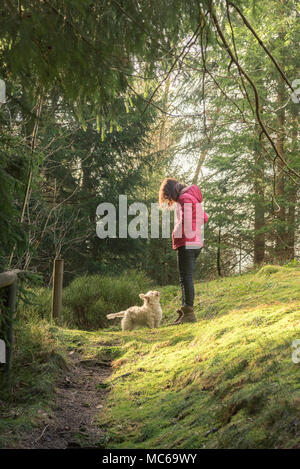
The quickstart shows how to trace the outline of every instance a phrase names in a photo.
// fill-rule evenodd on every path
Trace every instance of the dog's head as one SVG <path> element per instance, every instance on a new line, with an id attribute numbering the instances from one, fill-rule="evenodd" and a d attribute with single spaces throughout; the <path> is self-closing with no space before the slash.
<path id="1" fill-rule="evenodd" d="M 144 303 L 149 304 L 158 304 L 160 300 L 160 292 L 158 291 L 149 291 L 145 294 L 141 293 L 140 295 L 139 293 L 139 297 L 144 300 Z"/>

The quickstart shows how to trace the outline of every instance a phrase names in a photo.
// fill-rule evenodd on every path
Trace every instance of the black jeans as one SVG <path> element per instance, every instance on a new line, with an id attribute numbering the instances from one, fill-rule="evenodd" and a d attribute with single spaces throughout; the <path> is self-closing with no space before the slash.
<path id="1" fill-rule="evenodd" d="M 194 302 L 194 292 L 193 275 L 195 267 L 196 261 L 200 253 L 202 248 L 192 249 L 188 249 L 184 246 L 182 246 L 177 249 L 178 259 L 179 279 L 182 292 L 182 306 L 193 306 Z"/>

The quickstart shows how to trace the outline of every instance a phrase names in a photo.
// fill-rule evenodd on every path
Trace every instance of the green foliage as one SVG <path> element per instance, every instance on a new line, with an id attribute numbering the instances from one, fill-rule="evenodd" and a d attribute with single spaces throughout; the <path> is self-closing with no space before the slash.
<path id="1" fill-rule="evenodd" d="M 185 182 L 192 183 L 198 163 L 202 163 L 197 180 L 203 192 L 206 210 L 210 220 L 205 232 L 206 246 L 199 263 L 205 258 L 205 277 L 216 275 L 217 251 L 220 250 L 220 268 L 222 275 L 228 275 L 249 265 L 267 263 L 284 263 L 294 257 L 297 244 L 297 227 L 299 223 L 299 195 L 297 191 L 297 178 L 293 181 L 273 164 L 274 151 L 255 120 L 255 102 L 253 90 L 245 78 L 241 77 L 238 69 L 231 61 L 226 49 L 217 47 L 214 39 L 207 41 L 204 33 L 202 38 L 206 72 L 199 80 L 199 57 L 190 53 L 185 76 L 179 75 L 180 84 L 176 97 L 181 103 L 182 114 L 188 108 L 192 114 L 191 118 L 183 117 L 176 122 L 177 127 L 182 133 L 180 155 L 190 162 L 194 174 L 190 174 Z M 300 159 L 297 155 L 299 105 L 292 102 L 289 88 L 282 80 L 273 63 L 253 35 L 241 20 L 232 6 L 226 11 L 226 2 L 214 2 L 215 12 L 230 48 L 254 83 L 260 98 L 261 118 L 268 128 L 273 129 L 271 137 L 277 145 L 283 135 L 283 153 L 291 168 L 298 171 Z M 282 3 L 270 0 L 262 3 L 254 1 L 239 2 L 239 7 L 269 51 L 278 61 L 281 71 L 288 76 L 298 76 L 297 45 L 300 30 L 293 2 Z M 265 20 L 265 7 L 269 9 L 267 26 Z M 204 111 L 198 103 L 203 103 Z"/>
<path id="2" fill-rule="evenodd" d="M 23 321 L 27 321 L 31 323 L 38 323 L 41 319 L 43 320 L 50 321 L 51 311 L 51 305 L 52 293 L 50 289 L 42 287 L 38 288 L 27 290 L 27 295 L 26 299 L 21 300 L 18 306 L 17 312 L 17 316 Z"/>
<path id="3" fill-rule="evenodd" d="M 31 201 L 23 225 L 24 230 L 31 233 L 30 241 L 26 247 L 27 254 L 26 259 L 32 269 L 43 273 L 44 281 L 49 283 L 51 276 L 53 259 L 58 252 L 65 258 L 65 282 L 69 283 L 76 275 L 87 273 L 119 273 L 124 269 L 132 267 L 139 268 L 144 254 L 145 240 L 120 239 L 110 240 L 100 240 L 95 234 L 96 218 L 96 209 L 99 203 L 108 201 L 118 206 L 119 194 L 128 194 L 128 205 L 135 200 L 135 191 L 145 184 L 145 173 L 152 170 L 154 164 L 163 165 L 163 159 L 159 160 L 158 154 L 148 158 L 149 142 L 147 134 L 156 117 L 151 107 L 141 118 L 143 102 L 135 96 L 129 113 L 125 113 L 120 99 L 118 100 L 119 110 L 119 121 L 122 126 L 119 130 L 105 131 L 106 138 L 102 141 L 93 123 L 89 122 L 85 131 L 75 125 L 74 118 L 69 106 L 58 106 L 54 98 L 50 105 L 43 107 L 44 117 L 39 127 L 39 141 L 42 148 L 48 148 L 43 161 L 41 174 L 36 175 L 31 194 Z M 85 117 L 91 122 L 91 106 L 85 105 Z M 58 108 L 63 122 L 57 121 L 54 115 Z M 16 254 L 14 261 L 19 260 Z"/>
<path id="4" fill-rule="evenodd" d="M 12 368 L 9 378 L 0 371 L 0 448 L 13 445 L 14 440 L 18 439 L 21 432 L 29 430 L 40 408 L 46 409 L 51 396 L 53 396 L 54 380 L 62 369 L 65 369 L 66 365 L 64 358 L 59 354 L 49 324 L 43 321 L 30 323 L 19 321 L 15 325 L 15 340 L 14 344 Z"/>
<path id="5" fill-rule="evenodd" d="M 8 314 L 7 309 L 6 303 L 7 305 L 7 293 L 6 289 L 1 288 L 3 289 L 0 289 L 0 330 L 1 338 L 4 339 L 4 333 L 6 329 L 7 323 L 7 318 Z"/>
<path id="6" fill-rule="evenodd" d="M 258 273 L 260 275 L 270 275 L 279 271 L 280 267 L 281 266 L 267 265 L 261 268 Z"/>
<path id="7" fill-rule="evenodd" d="M 4 270 L 7 263 L 7 258 L 11 253 L 16 243 L 18 247 L 16 253 L 19 256 L 25 246 L 26 234 L 20 225 L 19 220 L 19 205 L 26 178 L 28 166 L 28 152 L 18 136 L 13 135 L 13 126 L 8 112 L 4 112 L 0 106 L 0 131 L 1 135 L 0 150 L 0 270 Z"/>
<path id="8" fill-rule="evenodd" d="M 175 310 L 180 302 L 179 287 L 169 286 L 161 288 L 164 317 L 162 328 L 151 331 L 144 329 L 124 333 L 112 327 L 100 332 L 92 332 L 49 326 L 44 320 L 28 322 L 29 316 L 17 324 L 15 356 L 10 387 L 2 388 L 0 398 L 0 445 L 11 447 L 23 432 L 29 431 L 39 408 L 47 409 L 53 394 L 54 378 L 66 365 L 58 350 L 76 351 L 87 364 L 105 360 L 112 361 L 113 373 L 101 387 L 110 391 L 106 407 L 96 416 L 103 430 L 102 444 L 114 448 L 292 448 L 300 446 L 296 428 L 299 411 L 299 387 L 297 369 L 291 358 L 293 340 L 298 339 L 300 298 L 299 289 L 300 271 L 298 266 L 292 267 L 272 266 L 278 270 L 270 275 L 261 275 L 259 271 L 195 285 L 197 323 L 168 327 L 175 316 Z M 144 281 L 139 274 L 130 273 L 128 277 L 141 287 Z M 84 277 L 77 285 L 83 296 L 88 284 Z M 102 278 L 94 276 L 88 279 L 98 290 Z M 116 289 L 120 288 L 119 279 L 115 278 Z"/>
<path id="9" fill-rule="evenodd" d="M 300 262 L 299 260 L 295 259 L 292 260 L 283 266 L 287 267 L 294 268 L 299 268 Z"/>
<path id="10" fill-rule="evenodd" d="M 128 333 L 106 331 L 106 339 L 118 340 L 124 354 L 113 363 L 115 370 L 108 382 L 112 386 L 106 408 L 99 414 L 99 421 L 105 429 L 104 438 L 110 448 L 241 448 L 294 448 L 299 446 L 299 436 L 295 430 L 299 412 L 299 384 L 297 380 L 297 365 L 292 362 L 292 341 L 299 338 L 299 319 L 300 297 L 299 291 L 300 269 L 287 269 L 278 266 L 277 272 L 272 274 L 273 283 L 266 277 L 251 273 L 196 285 L 196 314 L 199 321 L 195 324 L 160 328 L 150 333 L 143 329 Z M 178 301 L 168 286 L 161 290 L 166 324 L 173 320 Z"/>
<path id="11" fill-rule="evenodd" d="M 144 2 L 140 5 L 135 2 L 127 2 L 126 7 L 114 2 L 66 1 L 42 2 L 37 5 L 33 0 L 25 3 L 20 10 L 17 0 L 11 0 L 8 8 L 5 4 L 1 8 L 1 20 L 0 24 L 3 38 L 0 56 L 2 62 L 6 64 L 7 74 L 21 80 L 24 86 L 33 95 L 41 90 L 47 92 L 57 89 L 67 102 L 71 103 L 84 126 L 83 107 L 87 100 L 94 103 L 94 115 L 105 112 L 108 122 L 117 120 L 119 115 L 115 102 L 115 97 L 126 91 L 128 82 L 133 82 L 132 77 L 136 71 L 136 60 L 146 60 L 148 64 L 144 71 L 145 77 L 151 77 L 156 64 L 166 53 L 171 55 L 173 41 L 180 40 L 184 31 L 196 25 L 198 7 L 194 0 L 187 3 L 181 0 Z M 165 35 L 166 28 L 169 32 L 169 38 Z M 177 15 L 178 8 L 182 9 L 181 14 Z"/>

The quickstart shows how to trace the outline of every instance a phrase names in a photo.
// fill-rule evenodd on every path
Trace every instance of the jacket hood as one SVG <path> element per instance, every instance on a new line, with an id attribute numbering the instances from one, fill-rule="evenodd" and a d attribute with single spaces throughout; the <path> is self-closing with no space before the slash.
<path id="1" fill-rule="evenodd" d="M 180 196 L 186 198 L 186 196 L 190 196 L 194 198 L 199 202 L 202 202 L 203 199 L 202 194 L 198 186 L 196 185 L 192 185 L 187 188 L 186 189 Z"/>

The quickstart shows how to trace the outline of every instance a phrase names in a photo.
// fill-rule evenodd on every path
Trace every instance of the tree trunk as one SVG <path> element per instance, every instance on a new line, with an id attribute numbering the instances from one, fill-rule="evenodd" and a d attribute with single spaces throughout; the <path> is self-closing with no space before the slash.
<path id="1" fill-rule="evenodd" d="M 295 217 L 296 213 L 297 191 L 297 186 L 292 182 L 294 181 L 289 181 L 289 186 L 287 189 L 288 206 L 287 217 L 287 259 L 290 260 L 294 259 L 295 255 L 295 224 L 296 222 Z M 291 159 L 290 164 L 293 164 L 295 160 L 298 156 L 297 149 L 298 151 L 298 120 L 297 115 L 292 119 L 294 120 L 291 134 L 294 148 L 292 148 L 292 155 Z"/>
<path id="2" fill-rule="evenodd" d="M 197 184 L 198 183 L 199 175 L 200 171 L 205 160 L 206 156 L 208 152 L 207 148 L 206 150 L 202 151 L 199 158 L 195 172 L 193 179 L 193 184 Z"/>
<path id="3" fill-rule="evenodd" d="M 289 190 L 288 197 L 289 206 L 287 216 L 287 241 L 286 256 L 287 260 L 292 260 L 295 256 L 295 214 L 296 198 L 297 190 L 296 185 Z"/>
<path id="4" fill-rule="evenodd" d="M 33 106 L 31 102 L 27 96 L 24 92 L 22 98 L 23 109 L 23 113 L 24 131 L 26 140 L 31 150 L 31 155 L 30 164 L 27 182 L 20 216 L 20 224 L 24 224 L 25 212 L 27 207 L 29 203 L 30 198 L 33 174 L 33 159 L 37 136 L 40 116 L 42 111 L 43 100 L 42 95 L 39 95 L 37 99 L 36 104 Z M 17 243 L 15 244 L 10 255 L 8 266 L 10 267 L 12 264 Z M 30 117 L 28 117 L 28 113 L 30 113 Z"/>
<path id="5" fill-rule="evenodd" d="M 254 156 L 255 160 L 254 189 L 255 196 L 254 207 L 255 214 L 254 219 L 254 265 L 260 265 L 264 262 L 265 250 L 265 235 L 264 231 L 265 223 L 264 192 L 264 160 L 262 155 L 260 151 L 256 151 Z"/>
<path id="6" fill-rule="evenodd" d="M 198 183 L 200 171 L 202 167 L 208 152 L 208 148 L 201 151 L 193 179 L 193 184 L 197 184 Z M 210 144 L 213 137 L 217 122 L 218 119 L 220 114 L 220 107 L 216 107 L 214 118 L 209 129 L 209 131 L 206 137 L 207 137 L 207 146 Z M 199 145 L 200 146 L 202 142 L 202 139 Z"/>
<path id="7" fill-rule="evenodd" d="M 223 275 L 221 273 L 221 227 L 219 227 L 218 236 L 218 241 L 217 258 L 217 268 L 218 274 L 219 276 Z"/>
<path id="8" fill-rule="evenodd" d="M 286 258 L 286 218 L 285 195 L 285 179 L 281 161 L 277 159 L 276 170 L 276 198 L 279 208 L 276 213 L 277 220 L 277 224 L 275 238 L 275 257 L 277 262 L 283 262 Z M 276 145 L 279 154 L 284 158 L 284 143 L 285 121 L 284 96 L 284 83 L 282 77 L 278 77 L 277 97 L 277 101 L 279 109 L 277 112 L 277 141 Z"/>
<path id="9" fill-rule="evenodd" d="M 158 151 L 166 151 L 169 145 L 168 136 L 168 118 L 167 114 L 164 114 L 161 119 L 161 125 L 159 133 L 158 144 Z M 162 106 L 166 113 L 168 111 L 169 103 L 169 99 L 170 79 L 170 75 L 169 75 L 166 81 L 164 90 L 162 98 Z"/>

